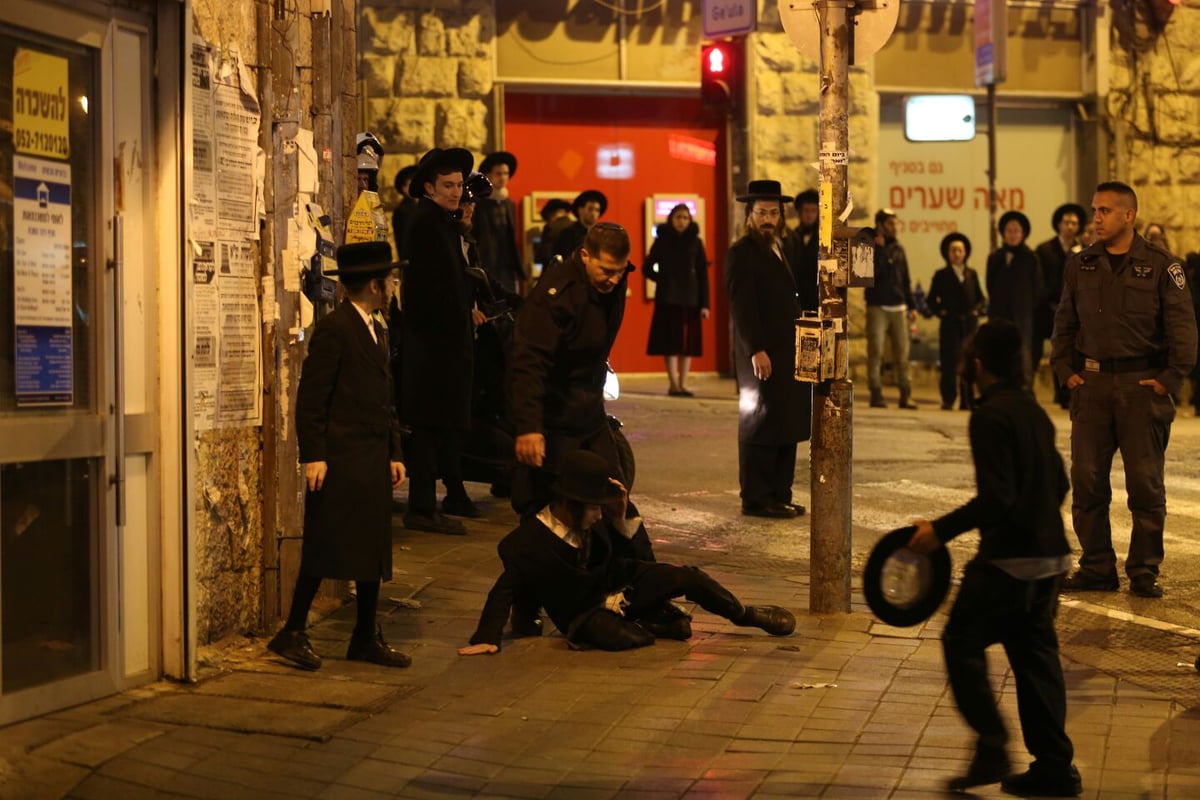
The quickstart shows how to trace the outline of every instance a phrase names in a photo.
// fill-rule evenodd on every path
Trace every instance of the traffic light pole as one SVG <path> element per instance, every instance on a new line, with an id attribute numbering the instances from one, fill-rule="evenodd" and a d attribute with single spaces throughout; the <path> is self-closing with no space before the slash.
<path id="1" fill-rule="evenodd" d="M 822 318 L 832 320 L 834 331 L 834 378 L 817 383 L 814 387 L 810 468 L 810 613 L 846 612 L 850 611 L 853 387 L 849 377 L 848 307 L 835 287 L 835 274 L 848 275 L 850 247 L 840 222 L 847 203 L 848 164 L 849 65 L 851 54 L 851 21 L 847 0 L 819 0 L 817 4 L 820 29 L 820 111 L 819 126 L 820 262 L 819 277 Z"/>

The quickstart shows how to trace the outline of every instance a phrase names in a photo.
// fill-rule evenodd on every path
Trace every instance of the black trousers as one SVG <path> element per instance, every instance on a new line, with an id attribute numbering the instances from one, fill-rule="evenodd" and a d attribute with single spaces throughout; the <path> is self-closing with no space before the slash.
<path id="1" fill-rule="evenodd" d="M 762 507 L 771 503 L 791 503 L 797 451 L 797 443 L 778 445 L 762 445 L 739 441 L 739 479 L 743 507 Z"/>
<path id="2" fill-rule="evenodd" d="M 405 461 L 409 483 L 409 511 L 419 513 L 433 513 L 436 509 L 436 481 L 440 476 L 448 486 L 462 483 L 462 472 L 461 455 L 466 432 L 443 429 L 414 428 L 406 443 Z"/>
<path id="3" fill-rule="evenodd" d="M 1064 774 L 1073 761 L 1073 746 L 1065 731 L 1066 695 L 1054 623 L 1062 575 L 1032 581 L 1018 580 L 994 565 L 974 560 L 967 565 L 962 584 L 943 633 L 943 649 L 950 684 L 959 709 L 967 723 L 979 734 L 979 748 L 1002 748 L 1009 739 L 988 676 L 986 648 L 998 642 L 1005 648 L 1015 679 L 1020 720 L 1026 748 L 1034 758 L 1038 768 Z"/>
<path id="4" fill-rule="evenodd" d="M 961 408 L 970 408 L 972 403 L 972 389 L 969 383 L 963 380 L 959 373 L 961 357 L 964 343 L 976 330 L 977 324 L 974 316 L 960 318 L 943 318 L 939 330 L 939 364 L 940 374 L 939 387 L 943 405 L 952 406 L 957 398 L 961 398 Z"/>

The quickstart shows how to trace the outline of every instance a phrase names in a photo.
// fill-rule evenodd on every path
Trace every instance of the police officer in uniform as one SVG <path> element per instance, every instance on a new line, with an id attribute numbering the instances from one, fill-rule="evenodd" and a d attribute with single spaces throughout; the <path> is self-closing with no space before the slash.
<path id="1" fill-rule="evenodd" d="M 1063 293 L 1056 312 L 1051 360 L 1060 381 L 1071 391 L 1071 439 L 1074 528 L 1082 549 L 1078 571 L 1064 580 L 1064 591 L 1115 591 L 1119 585 L 1109 517 L 1112 458 L 1117 449 L 1122 455 L 1132 521 L 1131 542 L 1125 565 L 1131 592 L 1142 597 L 1162 597 L 1157 578 L 1163 555 L 1163 530 L 1165 518 L 1164 455 L 1175 410 L 1173 400 L 1196 360 L 1197 337 L 1196 320 L 1182 264 L 1167 251 L 1144 240 L 1134 229 L 1138 201 L 1132 187 L 1118 181 L 1099 184 L 1093 199 L 1093 215 L 1098 238 L 1094 244 L 1068 258 L 1063 275 Z"/>

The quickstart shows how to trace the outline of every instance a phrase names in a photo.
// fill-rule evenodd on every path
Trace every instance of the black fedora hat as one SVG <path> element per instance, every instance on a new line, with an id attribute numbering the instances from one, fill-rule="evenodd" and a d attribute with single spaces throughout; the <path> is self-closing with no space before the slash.
<path id="1" fill-rule="evenodd" d="M 879 540 L 871 551 L 863 574 L 863 592 L 868 605 L 883 623 L 896 627 L 909 627 L 925 621 L 938 609 L 948 593 L 952 568 L 948 552 L 944 545 L 929 555 L 918 554 L 906 547 L 916 530 L 915 526 L 908 526 L 891 531 Z"/>
<path id="2" fill-rule="evenodd" d="M 545 203 L 540 211 L 540 215 L 544 222 L 548 222 L 557 212 L 562 211 L 571 212 L 572 208 L 571 204 L 562 199 L 556 198 L 552 198 Z"/>
<path id="3" fill-rule="evenodd" d="M 597 202 L 600 206 L 600 215 L 603 216 L 606 212 L 608 206 L 608 202 L 606 196 L 598 190 L 590 189 L 582 192 L 572 201 L 571 206 L 572 210 L 576 211 L 582 206 L 590 202 Z"/>
<path id="4" fill-rule="evenodd" d="M 819 194 L 816 189 L 806 189 L 797 194 L 794 200 L 794 205 L 798 211 L 802 206 L 808 204 L 819 205 L 820 201 Z"/>
<path id="5" fill-rule="evenodd" d="M 1052 227 L 1057 234 L 1058 226 L 1066 214 L 1071 213 L 1075 214 L 1081 228 L 1088 223 L 1088 213 L 1081 205 L 1074 203 L 1065 203 L 1054 210 L 1052 217 Z"/>
<path id="6" fill-rule="evenodd" d="M 505 151 L 499 151 L 486 155 L 479 166 L 479 171 L 486 174 L 499 164 L 506 164 L 509 168 L 509 173 L 510 177 L 514 176 L 517 170 L 517 159 L 512 153 Z"/>
<path id="7" fill-rule="evenodd" d="M 966 253 L 964 260 L 969 259 L 972 249 L 971 243 L 968 237 L 964 234 L 960 232 L 951 232 L 942 239 L 940 245 L 940 251 L 944 260 L 949 264 L 949 257 L 948 253 L 950 244 L 957 241 L 963 243 Z"/>
<path id="8" fill-rule="evenodd" d="M 425 182 L 432 182 L 438 173 L 460 172 L 464 180 L 468 177 L 472 170 L 474 158 L 470 152 L 461 148 L 434 148 L 422 156 L 412 177 L 409 189 L 409 196 L 419 199 L 425 194 L 424 186 Z"/>
<path id="9" fill-rule="evenodd" d="M 584 450 L 576 450 L 566 455 L 559 467 L 553 490 L 559 496 L 587 504 L 604 504 L 620 499 L 622 492 L 616 485 L 611 482 L 612 472 L 607 461 L 597 454 Z"/>
<path id="10" fill-rule="evenodd" d="M 343 277 L 363 278 L 384 277 L 404 263 L 392 261 L 392 251 L 390 243 L 378 241 L 370 241 L 343 245 L 338 248 L 336 253 L 337 269 L 324 271 L 326 275 L 339 275 Z"/>
<path id="11" fill-rule="evenodd" d="M 791 203 L 794 197 L 783 194 L 780 182 L 772 180 L 751 180 L 748 185 L 746 194 L 735 197 L 738 202 L 752 203 L 758 200 L 776 200 L 782 203 Z"/>
<path id="12" fill-rule="evenodd" d="M 474 203 L 491 195 L 493 190 L 493 185 L 483 172 L 473 172 L 464 180 L 463 192 L 460 203 Z"/>
<path id="13" fill-rule="evenodd" d="M 410 164 L 400 169 L 397 173 L 394 180 L 394 186 L 397 191 L 402 191 L 403 185 L 406 181 L 410 180 L 417 170 L 417 164 Z"/>
<path id="14" fill-rule="evenodd" d="M 1010 210 L 1001 215 L 997 227 L 997 231 L 1002 237 L 1005 229 L 1010 221 L 1017 221 L 1020 225 L 1023 231 L 1024 237 L 1028 239 L 1031 229 L 1031 224 L 1029 219 L 1024 213 L 1014 210 Z"/>

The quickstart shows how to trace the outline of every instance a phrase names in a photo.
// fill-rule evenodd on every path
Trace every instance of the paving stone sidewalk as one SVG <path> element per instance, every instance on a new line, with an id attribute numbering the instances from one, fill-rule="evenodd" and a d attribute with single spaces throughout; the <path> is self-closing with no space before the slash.
<path id="1" fill-rule="evenodd" d="M 195 687 L 163 683 L 0 729 L 0 796 L 6 800 L 136 800 L 140 798 L 431 798 L 464 797 L 665 800 L 672 798 L 930 798 L 967 766 L 972 744 L 946 687 L 938 637 L 942 615 L 918 628 L 899 630 L 877 624 L 859 603 L 850 615 L 808 616 L 807 565 L 687 551 L 668 539 L 656 544 L 660 559 L 701 565 L 748 602 L 782 603 L 798 611 L 797 633 L 778 639 L 696 611 L 693 639 L 625 653 L 574 652 L 558 634 L 507 642 L 500 655 L 460 658 L 454 649 L 466 642 L 498 567 L 494 545 L 514 521 L 502 500 L 482 503 L 490 520 L 472 521 L 465 539 L 396 531 L 397 563 L 404 571 L 384 587 L 382 621 L 387 638 L 415 657 L 411 669 L 390 671 L 341 659 L 353 622 L 353 607 L 342 608 L 313 627 L 313 643 L 327 661 L 317 674 L 295 671 L 267 653 L 261 638 L 207 652 L 208 668 Z M 1109 651 L 1089 640 L 1076 659 L 1064 635 L 1069 699 L 1069 724 L 1088 799 L 1200 798 L 1200 707 L 1188 693 L 1158 688 L 1153 675 L 1139 674 L 1140 686 L 1102 663 L 1110 651 L 1114 667 L 1126 666 L 1139 642 L 1118 640 Z M 991 663 L 1006 715 L 1017 731 L 1013 684 L 999 652 Z M 1099 630 L 1098 622 L 1072 616 L 1070 630 Z M 1011 748 L 1018 765 L 1026 761 L 1017 736 Z M 1002 797 L 994 785 L 975 796 Z"/>

